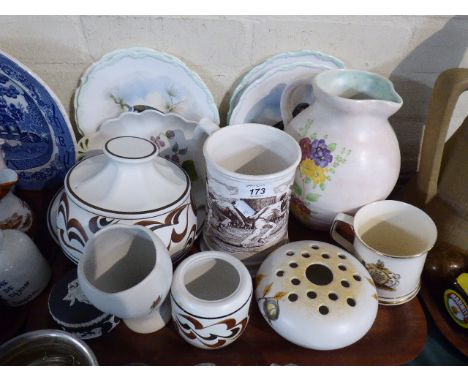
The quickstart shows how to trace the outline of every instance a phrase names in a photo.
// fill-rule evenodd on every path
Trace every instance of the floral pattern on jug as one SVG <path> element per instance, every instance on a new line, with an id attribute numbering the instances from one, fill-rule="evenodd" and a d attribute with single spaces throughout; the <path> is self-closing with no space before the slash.
<path id="1" fill-rule="evenodd" d="M 328 134 L 320 138 L 316 132 L 309 134 L 308 131 L 314 121 L 308 120 L 301 130 L 303 137 L 299 142 L 302 154 L 301 163 L 297 172 L 293 186 L 294 194 L 291 200 L 291 208 L 296 216 L 306 220 L 309 215 L 314 213 L 313 208 L 310 204 L 317 202 L 327 187 L 327 183 L 331 181 L 338 168 L 347 162 L 347 158 L 353 151 L 345 147 L 338 148 L 337 143 L 328 141 Z"/>

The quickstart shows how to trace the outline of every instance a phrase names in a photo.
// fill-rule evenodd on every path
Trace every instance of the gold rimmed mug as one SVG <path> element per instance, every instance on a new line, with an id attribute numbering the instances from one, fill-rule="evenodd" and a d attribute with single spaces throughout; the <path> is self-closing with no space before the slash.
<path id="1" fill-rule="evenodd" d="M 354 217 L 343 213 L 338 214 L 335 218 L 331 230 L 332 238 L 353 254 L 364 264 L 371 275 L 377 288 L 380 305 L 398 305 L 409 301 L 416 296 L 420 288 L 420 278 L 428 252 L 435 244 L 437 237 L 437 228 L 431 218 L 419 208 L 403 202 L 390 200 L 384 200 L 371 203 L 359 209 Z M 351 242 L 340 233 L 340 227 L 343 223 L 353 230 L 354 237 Z"/>

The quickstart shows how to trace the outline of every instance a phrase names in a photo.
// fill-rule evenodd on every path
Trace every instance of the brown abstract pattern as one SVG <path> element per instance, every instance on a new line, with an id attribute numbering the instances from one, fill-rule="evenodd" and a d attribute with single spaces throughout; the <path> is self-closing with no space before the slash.
<path id="1" fill-rule="evenodd" d="M 65 192 L 63 193 L 59 204 L 58 215 L 58 219 L 62 219 L 65 225 L 65 229 L 59 228 L 58 231 L 60 242 L 68 248 L 72 250 L 77 251 L 81 253 L 85 245 L 88 240 L 88 236 L 85 230 L 81 224 L 76 218 L 69 218 L 70 212 L 69 202 Z M 71 243 L 74 241 L 80 246 L 78 248 Z"/>
<path id="2" fill-rule="evenodd" d="M 92 216 L 89 220 L 87 226 L 83 226 L 79 220 L 70 216 L 70 203 L 65 192 L 63 193 L 59 204 L 57 220 L 63 224 L 58 224 L 58 235 L 62 246 L 71 251 L 82 253 L 85 245 L 91 236 L 106 226 L 123 222 L 121 219 L 111 218 L 103 216 Z M 173 227 L 169 237 L 169 242 L 165 243 L 168 250 L 171 251 L 175 244 L 185 243 L 184 248 L 173 255 L 173 261 L 180 255 L 184 254 L 187 248 L 191 246 L 196 237 L 197 227 L 196 220 L 193 224 L 189 224 L 193 219 L 192 214 L 196 216 L 196 212 L 193 208 L 192 204 L 188 203 L 180 206 L 162 217 L 162 221 L 154 220 L 129 221 L 130 223 L 143 226 L 148 228 L 154 232 L 161 229 Z M 162 237 L 168 237 L 164 233 Z M 183 226 L 178 228 L 181 224 Z"/>
<path id="3" fill-rule="evenodd" d="M 227 318 L 209 325 L 204 324 L 192 316 L 185 314 L 176 314 L 174 317 L 174 321 L 180 334 L 188 340 L 198 340 L 205 346 L 209 348 L 214 349 L 222 347 L 226 344 L 228 340 L 231 342 L 241 335 L 245 329 L 248 323 L 249 317 L 245 317 L 242 321 L 238 322 L 233 318 Z M 216 326 L 220 327 L 216 331 L 220 331 L 224 332 L 223 335 L 210 332 L 208 329 L 216 327 Z M 207 332 L 208 334 L 200 333 L 203 331 Z"/>
<path id="4" fill-rule="evenodd" d="M 16 213 L 12 215 L 7 219 L 3 221 L 0 221 L 0 229 L 4 230 L 7 229 L 11 229 L 24 230 L 29 228 L 32 223 L 32 218 L 30 214 L 29 213 L 25 216 L 21 216 L 20 214 Z"/>
<path id="5" fill-rule="evenodd" d="M 153 231 L 153 232 L 166 227 L 177 226 L 183 214 L 187 222 L 181 232 L 177 232 L 176 228 L 173 228 L 170 237 L 170 241 L 167 247 L 170 251 L 172 244 L 182 242 L 183 240 L 187 240 L 186 247 L 189 247 L 195 239 L 197 227 L 194 223 L 190 228 L 188 223 L 189 221 L 190 208 L 196 216 L 196 212 L 190 203 L 187 203 L 175 209 L 165 216 L 164 221 L 148 220 L 139 221 L 135 224 L 147 227 Z"/>

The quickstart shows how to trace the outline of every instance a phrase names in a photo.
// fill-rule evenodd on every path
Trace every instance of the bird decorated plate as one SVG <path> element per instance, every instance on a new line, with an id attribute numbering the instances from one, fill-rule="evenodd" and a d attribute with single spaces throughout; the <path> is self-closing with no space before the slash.
<path id="1" fill-rule="evenodd" d="M 19 62 L 5 53 L 0 51 L 0 139 L 3 143 L 1 148 L 6 166 L 18 173 L 19 179 L 17 186 L 24 189 L 37 190 L 62 183 L 68 169 L 76 162 L 76 143 L 73 131 L 66 113 L 59 100 L 52 91 L 36 74 Z"/>
<path id="2" fill-rule="evenodd" d="M 79 149 L 81 153 L 85 153 L 92 138 L 100 126 L 105 120 L 119 116 L 122 112 L 137 110 L 141 108 L 153 108 L 165 113 L 171 112 L 196 122 L 205 117 L 219 124 L 219 113 L 211 93 L 201 78 L 176 57 L 147 48 L 130 48 L 111 52 L 107 54 L 89 68 L 82 77 L 74 98 L 75 112 L 75 117 L 79 130 L 83 136 L 79 142 Z"/>

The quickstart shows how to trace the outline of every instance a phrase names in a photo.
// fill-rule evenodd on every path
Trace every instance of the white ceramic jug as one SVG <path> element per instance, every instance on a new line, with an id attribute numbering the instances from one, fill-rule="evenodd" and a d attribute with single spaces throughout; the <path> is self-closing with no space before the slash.
<path id="1" fill-rule="evenodd" d="M 51 271 L 47 262 L 43 257 L 34 243 L 25 233 L 17 230 L 0 230 L 0 300 L 10 306 L 20 306 L 30 301 L 40 294 L 47 285 L 51 275 Z"/>
<path id="2" fill-rule="evenodd" d="M 365 204 L 386 198 L 395 186 L 400 170 L 400 151 L 396 136 L 388 121 L 389 117 L 400 109 L 402 101 L 390 81 L 376 74 L 353 70 L 339 69 L 326 71 L 315 76 L 312 83 L 315 100 L 312 104 L 293 118 L 294 93 L 296 89 L 303 87 L 306 80 L 302 80 L 289 85 L 282 94 L 281 109 L 285 130 L 299 142 L 302 152 L 301 162 L 296 172 L 291 203 L 291 210 L 297 218 L 309 226 L 318 229 L 328 229 L 337 213 L 344 212 L 352 213 Z"/>

